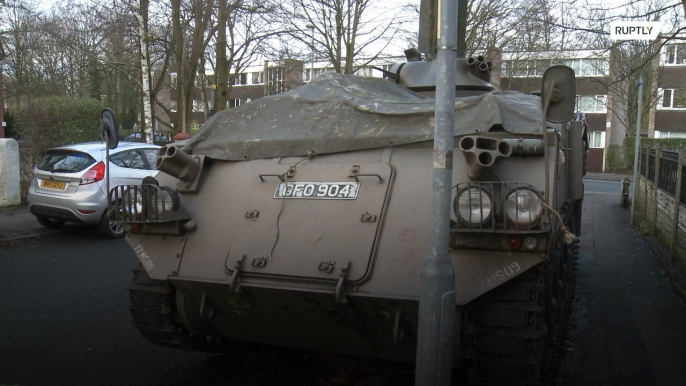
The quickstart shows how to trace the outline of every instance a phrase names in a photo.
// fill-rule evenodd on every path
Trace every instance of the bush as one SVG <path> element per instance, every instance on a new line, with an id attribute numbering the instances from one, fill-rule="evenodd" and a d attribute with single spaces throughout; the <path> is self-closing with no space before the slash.
<path id="1" fill-rule="evenodd" d="M 8 138 L 14 138 L 17 136 L 16 129 L 16 124 L 15 122 L 16 120 L 13 113 L 9 110 L 5 110 L 4 113 L 4 119 L 6 123 L 6 126 L 4 131 L 5 133 L 5 137 Z"/>
<path id="2" fill-rule="evenodd" d="M 616 145 L 610 145 L 607 152 L 606 161 L 606 166 L 609 171 L 622 171 L 626 169 L 626 164 L 625 157 L 622 150 L 622 146 L 614 144 Z"/>
<path id="3" fill-rule="evenodd" d="M 16 112 L 16 131 L 22 138 L 26 139 L 33 149 L 41 154 L 48 148 L 75 143 L 99 140 L 100 136 L 99 132 L 101 105 L 98 101 L 88 98 L 72 98 L 59 96 L 35 99 L 31 103 L 20 106 Z"/>
<path id="4" fill-rule="evenodd" d="M 20 166 L 22 197 L 25 198 L 31 177 L 31 171 L 34 165 L 38 163 L 47 149 L 68 144 L 100 140 L 100 132 L 99 132 L 101 104 L 93 99 L 80 99 L 65 97 L 47 97 L 33 100 L 30 104 L 22 105 L 13 110 L 14 124 L 14 132 L 20 139 Z"/>

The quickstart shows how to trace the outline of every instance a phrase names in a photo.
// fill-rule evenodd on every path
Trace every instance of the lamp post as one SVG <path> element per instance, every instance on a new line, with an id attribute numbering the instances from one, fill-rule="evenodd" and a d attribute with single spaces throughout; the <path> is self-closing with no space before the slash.
<path id="1" fill-rule="evenodd" d="M 311 30 L 311 66 L 310 76 L 309 78 L 311 82 L 313 80 L 314 72 L 314 34 L 315 26 L 311 24 L 309 24 L 305 27 Z"/>

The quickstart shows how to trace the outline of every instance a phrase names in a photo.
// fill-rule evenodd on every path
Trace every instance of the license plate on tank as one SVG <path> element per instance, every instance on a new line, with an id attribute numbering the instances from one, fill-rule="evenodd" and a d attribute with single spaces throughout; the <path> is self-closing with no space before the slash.
<path id="1" fill-rule="evenodd" d="M 274 198 L 289 198 L 312 199 L 340 199 L 353 200 L 357 198 L 360 184 L 357 182 L 283 182 L 278 185 L 275 193 Z"/>

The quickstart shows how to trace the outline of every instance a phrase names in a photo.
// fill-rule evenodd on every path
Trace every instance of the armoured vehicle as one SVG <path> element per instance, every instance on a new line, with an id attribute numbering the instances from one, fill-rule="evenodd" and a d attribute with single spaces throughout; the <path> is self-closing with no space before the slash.
<path id="1" fill-rule="evenodd" d="M 129 233 L 126 238 L 141 262 L 129 287 L 133 322 L 145 338 L 157 344 L 183 349 L 216 350 L 237 340 L 410 362 L 415 360 L 417 315 L 421 265 L 430 248 L 435 69 L 433 61 L 415 61 L 395 65 L 384 80 L 328 73 L 293 91 L 256 100 L 249 104 L 215 114 L 183 148 L 169 146 L 160 150 L 156 166 L 164 173 L 137 186 L 119 186 L 111 189 L 112 219 L 122 222 Z M 513 92 L 495 92 L 488 75 L 491 65 L 481 57 L 457 60 L 456 109 L 451 250 L 457 295 L 454 366 L 464 366 L 472 379 L 531 384 L 543 382 L 557 360 L 555 355 L 574 293 L 576 258 L 583 189 L 584 128 L 580 122 L 545 123 L 543 111 L 546 100 L 567 102 L 574 97 L 573 70 L 558 65 L 545 82 L 558 81 L 543 97 Z"/>

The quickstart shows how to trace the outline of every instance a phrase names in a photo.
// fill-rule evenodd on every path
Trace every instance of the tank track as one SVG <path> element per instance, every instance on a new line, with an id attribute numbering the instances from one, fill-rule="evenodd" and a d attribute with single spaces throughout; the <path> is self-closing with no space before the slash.
<path id="1" fill-rule="evenodd" d="M 221 342 L 209 341 L 204 337 L 193 334 L 177 321 L 176 298 L 176 289 L 166 280 L 152 280 L 140 264 L 137 268 L 133 269 L 133 278 L 128 287 L 130 298 L 129 307 L 133 324 L 139 331 L 144 338 L 156 344 L 167 347 L 192 351 L 211 352 L 220 352 L 224 350 Z"/>
<path id="2" fill-rule="evenodd" d="M 462 315 L 461 345 L 467 364 L 467 374 L 473 385 L 536 385 L 556 383 L 564 357 L 565 345 L 569 331 L 569 319 L 576 292 L 576 263 L 579 251 L 579 237 L 569 246 L 561 242 L 561 231 L 555 235 L 551 250 L 551 258 L 498 288 L 483 295 L 463 308 Z M 569 202 L 563 221 L 570 230 L 574 212 L 581 209 L 576 207 L 572 211 Z"/>

